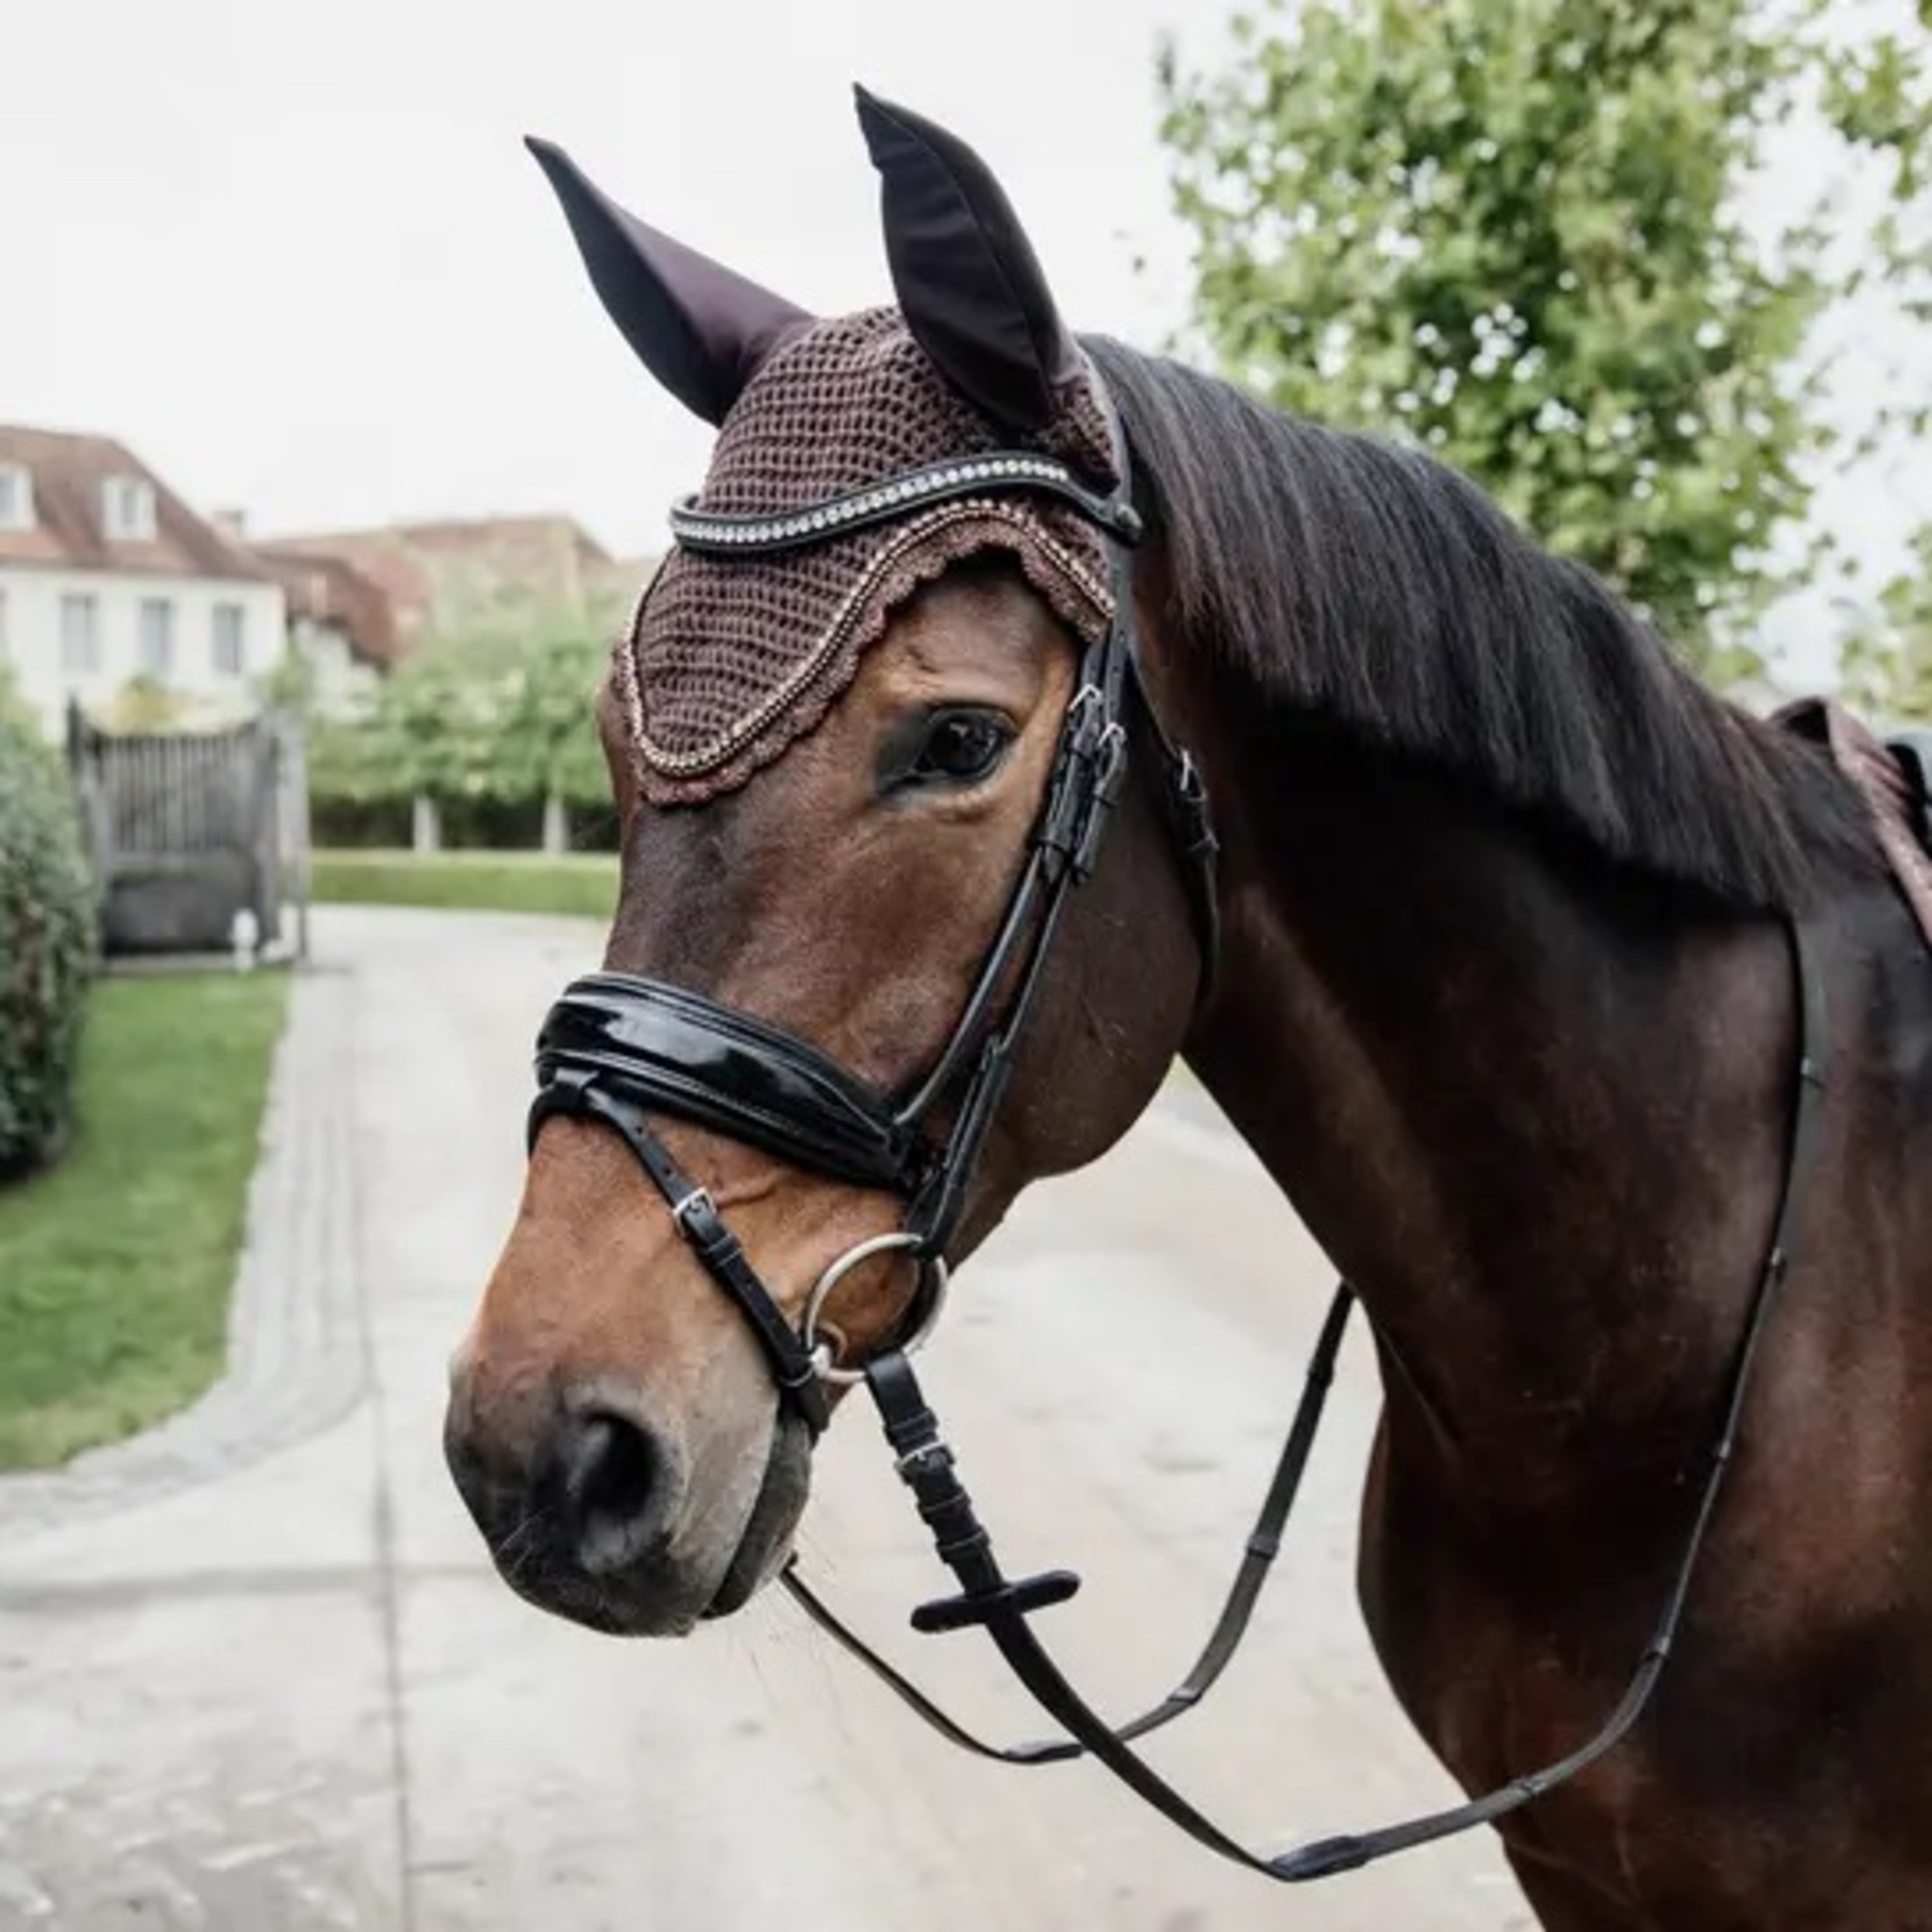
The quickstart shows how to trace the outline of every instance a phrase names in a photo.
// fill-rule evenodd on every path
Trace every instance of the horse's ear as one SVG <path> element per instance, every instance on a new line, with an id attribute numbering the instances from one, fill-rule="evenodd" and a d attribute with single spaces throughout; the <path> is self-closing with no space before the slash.
<path id="1" fill-rule="evenodd" d="M 899 306 L 913 336 L 954 386 L 1005 430 L 1034 433 L 1047 427 L 1061 411 L 1064 390 L 1080 377 L 1081 362 L 1072 337 L 1060 319 L 1035 254 L 1006 195 L 981 158 L 963 142 L 922 117 L 880 100 L 860 86 L 855 88 L 860 125 L 882 181 L 882 211 L 887 255 Z"/>
<path id="2" fill-rule="evenodd" d="M 607 198 L 559 146 L 534 136 L 525 140 L 561 202 L 586 268 L 608 313 L 645 366 L 688 409 L 715 426 L 720 424 L 758 368 L 782 340 L 814 320 L 807 312 L 650 226 Z"/>

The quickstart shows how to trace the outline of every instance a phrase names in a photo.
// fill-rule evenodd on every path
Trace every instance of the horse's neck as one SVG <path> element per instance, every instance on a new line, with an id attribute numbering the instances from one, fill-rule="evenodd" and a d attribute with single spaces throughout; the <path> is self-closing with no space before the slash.
<path id="1" fill-rule="evenodd" d="M 1568 859 L 1445 787 L 1316 738 L 1282 762 L 1274 796 L 1250 796 L 1230 830 L 1228 940 L 1222 997 L 1190 1054 L 1204 1081 L 1364 1300 L 1391 1365 L 1391 1414 L 1478 1474 L 1579 1436 L 1640 1436 L 1661 1456 L 1707 1427 L 1710 1397 L 1762 1256 L 1786 1132 L 1792 1017 L 1784 951 L 1774 926 L 1702 920 L 1660 891 L 1615 878 L 1593 860 Z"/>

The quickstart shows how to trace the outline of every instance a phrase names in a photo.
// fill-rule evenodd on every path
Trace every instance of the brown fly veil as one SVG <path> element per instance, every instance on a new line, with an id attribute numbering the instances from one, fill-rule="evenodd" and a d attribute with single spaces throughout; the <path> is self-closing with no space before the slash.
<path id="1" fill-rule="evenodd" d="M 1105 633 L 1113 608 L 1102 542 L 1089 523 L 1064 506 L 1004 489 L 998 494 L 951 501 L 785 554 L 734 557 L 675 549 L 644 597 L 616 655 L 616 677 L 644 795 L 661 806 L 696 802 L 735 788 L 820 722 L 855 677 L 862 654 L 909 596 L 965 556 L 1002 551 L 1083 643 Z M 931 464 L 1016 447 L 943 378 L 894 308 L 813 323 L 770 356 L 728 413 L 694 508 L 711 514 L 775 517 L 805 509 Z M 1077 386 L 1049 429 L 1019 446 L 1058 459 L 1103 490 L 1113 481 L 1106 422 L 1097 398 Z"/>

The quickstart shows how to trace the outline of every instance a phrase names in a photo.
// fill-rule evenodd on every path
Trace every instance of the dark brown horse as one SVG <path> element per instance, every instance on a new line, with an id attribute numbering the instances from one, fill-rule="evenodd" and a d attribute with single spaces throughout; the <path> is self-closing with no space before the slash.
<path id="1" fill-rule="evenodd" d="M 1500 1826 L 1527 1896 L 1557 1932 L 1932 1926 L 1932 964 L 1855 791 L 1815 745 L 1720 702 L 1593 578 L 1531 543 L 1462 479 L 1420 455 L 1281 417 L 1204 376 L 1064 328 L 1004 198 L 968 151 L 925 122 L 866 99 L 897 306 L 821 322 L 671 242 L 606 202 L 556 150 L 539 150 L 604 302 L 649 368 L 722 431 L 712 473 L 620 651 L 599 716 L 626 832 L 611 985 L 689 989 L 689 1015 L 652 994 L 658 1094 L 691 1073 L 691 1105 L 604 1111 L 583 1081 L 542 1120 L 519 1216 L 452 1374 L 451 1467 L 508 1580 L 539 1605 L 613 1632 L 673 1634 L 739 1606 L 782 1568 L 806 1499 L 817 1388 L 780 1390 L 809 1290 L 854 1245 L 918 1222 L 956 1264 L 1027 1185 L 1102 1155 L 1184 1057 L 1356 1288 L 1372 1324 L 1386 1400 L 1364 1498 L 1359 1587 L 1369 1628 L 1401 1706 L 1460 1784 L 1485 1790 L 1571 1750 L 1620 1698 L 1681 1558 L 1790 1168 L 1800 1009 L 1787 928 L 1802 922 L 1826 1005 L 1817 1142 L 1798 1175 L 1803 1234 L 1760 1348 L 1736 1454 L 1658 1693 L 1616 1749 Z M 807 1043 L 874 1093 L 906 1095 L 943 1059 L 1028 867 L 1097 642 L 1130 618 L 1138 635 L 1124 773 L 1090 879 L 1060 852 L 1021 925 L 1058 920 L 1030 986 L 1024 949 L 999 954 L 980 1030 L 1022 994 L 1031 1004 L 962 1198 L 944 1208 L 892 1179 L 911 1154 L 796 1147 L 722 1092 L 730 1010 Z M 911 1246 L 868 1250 L 805 1328 L 810 1366 L 890 1355 L 934 1276 Z M 800 536 L 785 514 L 958 454 L 1026 451 L 1090 489 L 1088 507 L 1006 473 Z M 1204 772 L 1220 839 L 1217 970 L 1172 803 L 1175 744 Z M 1105 576 L 1124 519 L 1096 534 L 1091 503 L 1126 490 L 1147 524 L 1119 609 Z M 941 1068 L 921 1145 L 958 1129 L 971 1056 Z M 839 1090 L 813 1101 L 820 1139 L 870 1105 Z M 752 1088 L 773 1039 L 744 1041 Z"/>

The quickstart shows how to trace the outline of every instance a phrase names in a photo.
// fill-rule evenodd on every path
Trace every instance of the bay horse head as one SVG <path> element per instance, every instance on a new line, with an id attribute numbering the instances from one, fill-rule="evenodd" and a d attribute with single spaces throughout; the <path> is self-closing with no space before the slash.
<path id="1" fill-rule="evenodd" d="M 521 1208 L 455 1368 L 446 1439 L 454 1476 L 508 1580 L 543 1606 L 614 1631 L 675 1632 L 742 1604 L 784 1560 L 806 1498 L 812 1441 L 866 1361 L 932 1322 L 949 1269 L 979 1246 L 1027 1181 L 1091 1161 L 1124 1132 L 1160 1085 L 1199 1004 L 1213 945 L 1212 842 L 1197 773 L 1158 723 L 1136 650 L 1135 511 L 1129 454 L 1101 377 L 1061 318 L 1010 202 L 978 157 L 944 130 L 860 92 L 858 114 L 878 173 L 896 306 L 820 320 L 653 230 L 608 200 L 558 148 L 533 142 L 604 306 L 647 369 L 720 434 L 704 488 L 673 513 L 676 544 L 619 646 L 598 715 L 624 829 L 621 896 L 602 974 L 574 986 L 545 1024 L 528 1178 Z"/>

